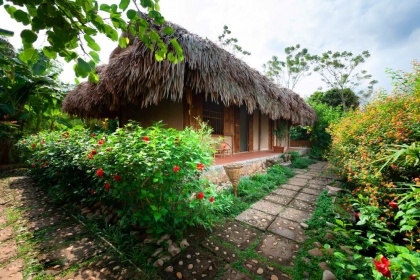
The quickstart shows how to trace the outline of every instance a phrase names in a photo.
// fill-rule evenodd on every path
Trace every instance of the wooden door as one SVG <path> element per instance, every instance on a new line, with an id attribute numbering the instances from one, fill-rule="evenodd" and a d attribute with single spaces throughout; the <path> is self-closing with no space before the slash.
<path id="1" fill-rule="evenodd" d="M 240 150 L 240 111 L 239 107 L 234 106 L 234 135 L 233 140 L 234 138 L 233 145 L 233 149 L 235 153 L 238 153 Z"/>
<path id="2" fill-rule="evenodd" d="M 254 136 L 253 129 L 253 115 L 252 113 L 249 117 L 249 121 L 248 136 L 248 151 L 252 151 L 254 150 L 253 147 L 254 146 L 253 141 L 253 134 Z"/>

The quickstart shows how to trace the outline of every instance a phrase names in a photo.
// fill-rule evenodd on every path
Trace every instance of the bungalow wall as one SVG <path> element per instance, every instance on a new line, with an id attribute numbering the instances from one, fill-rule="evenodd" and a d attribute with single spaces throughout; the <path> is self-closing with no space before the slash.
<path id="1" fill-rule="evenodd" d="M 268 116 L 263 114 L 259 110 L 255 110 L 252 114 L 248 114 L 245 108 L 234 106 L 226 107 L 222 105 L 222 129 L 221 133 L 213 135 L 213 138 L 223 137 L 226 142 L 232 147 L 234 153 L 249 151 L 261 151 L 272 150 L 274 145 L 284 144 L 288 148 L 288 137 L 281 140 L 275 139 L 272 132 L 277 122 L 270 120 Z M 156 121 L 162 121 L 166 128 L 173 128 L 181 130 L 188 126 L 198 126 L 197 117 L 203 121 L 203 112 L 204 96 L 187 92 L 182 102 L 174 102 L 171 100 L 161 100 L 158 105 L 152 105 L 146 108 L 139 108 L 139 106 L 128 105 L 121 113 L 122 123 L 127 123 L 128 120 L 135 120 L 145 127 L 153 125 Z"/>

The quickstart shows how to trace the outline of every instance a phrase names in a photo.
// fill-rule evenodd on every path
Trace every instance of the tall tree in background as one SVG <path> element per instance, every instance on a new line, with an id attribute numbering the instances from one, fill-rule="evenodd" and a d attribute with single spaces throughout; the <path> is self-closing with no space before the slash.
<path id="1" fill-rule="evenodd" d="M 364 51 L 360 54 L 355 56 L 350 52 L 345 51 L 341 52 L 336 52 L 328 51 L 319 56 L 315 56 L 316 66 L 314 70 L 322 76 L 322 79 L 330 88 L 339 90 L 343 111 L 347 111 L 346 98 L 348 97 L 345 90 L 349 89 L 354 92 L 357 88 L 363 84 L 367 84 L 365 89 L 359 91 L 358 94 L 363 97 L 367 98 L 373 92 L 373 86 L 377 83 L 365 69 L 357 72 L 356 68 L 365 62 L 366 59 L 370 57 L 370 53 L 368 51 Z"/>
<path id="2" fill-rule="evenodd" d="M 267 63 L 263 65 L 264 73 L 270 80 L 279 85 L 293 90 L 298 82 L 307 76 L 311 75 L 311 68 L 312 56 L 308 52 L 306 48 L 301 49 L 299 43 L 298 45 L 285 48 L 286 60 L 284 61 L 279 60 L 277 56 L 273 56 Z"/>
<path id="3" fill-rule="evenodd" d="M 360 99 L 351 89 L 345 88 L 343 94 L 340 89 L 331 89 L 325 92 L 318 91 L 312 94 L 308 99 L 308 103 L 313 104 L 320 103 L 328 105 L 336 108 L 337 107 L 343 110 L 342 99 L 342 94 L 344 95 L 345 103 L 345 107 L 355 109 L 359 107 L 360 103 Z"/>
<path id="4" fill-rule="evenodd" d="M 74 69 L 77 76 L 88 77 L 90 81 L 97 81 L 98 77 L 94 72 L 95 67 L 99 60 L 98 52 L 102 49 L 95 40 L 96 35 L 103 34 L 113 41 L 117 41 L 121 47 L 125 47 L 129 41 L 127 33 L 136 36 L 148 46 L 155 51 L 155 58 L 159 60 L 168 59 L 173 62 L 183 59 L 182 50 L 175 38 L 166 43 L 160 38 L 161 34 L 173 34 L 172 28 L 164 25 L 164 19 L 159 10 L 158 0 L 131 0 L 136 9 L 129 9 L 130 0 L 114 0 L 115 4 L 102 4 L 94 0 L 59 1 L 41 0 L 0 0 L 0 4 L 13 19 L 28 27 L 20 33 L 23 45 L 23 51 L 18 56 L 24 63 L 37 61 L 38 53 L 34 47 L 34 43 L 38 40 L 41 31 L 45 31 L 45 45 L 42 49 L 43 53 L 50 59 L 54 59 L 58 56 L 62 57 L 68 62 L 72 61 L 76 62 Z M 145 19 L 141 17 L 140 6 L 147 10 L 148 15 L 153 21 L 153 26 Z M 81 49 L 82 55 L 77 52 Z"/>
<path id="5" fill-rule="evenodd" d="M 238 43 L 238 39 L 233 37 L 231 37 L 231 32 L 228 27 L 228 26 L 224 25 L 222 35 L 218 36 L 218 41 L 220 46 L 231 53 L 235 55 L 251 55 L 251 53 L 247 51 L 244 50 Z"/>

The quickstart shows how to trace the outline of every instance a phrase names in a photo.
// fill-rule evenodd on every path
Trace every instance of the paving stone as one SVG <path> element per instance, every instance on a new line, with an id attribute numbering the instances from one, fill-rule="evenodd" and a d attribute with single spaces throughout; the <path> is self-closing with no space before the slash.
<path id="1" fill-rule="evenodd" d="M 311 203 L 316 203 L 318 197 L 315 195 L 308 194 L 302 193 L 300 193 L 295 196 L 295 199 L 297 199 Z"/>
<path id="2" fill-rule="evenodd" d="M 291 185 L 301 186 L 305 186 L 308 182 L 310 180 L 306 179 L 302 179 L 293 177 L 293 178 L 288 181 L 287 183 Z"/>
<path id="3" fill-rule="evenodd" d="M 258 228 L 262 230 L 265 230 L 271 223 L 275 218 L 275 216 L 253 209 L 252 210 L 251 208 L 246 210 L 237 216 L 235 219 L 246 223 L 250 225 Z"/>
<path id="4" fill-rule="evenodd" d="M 226 242 L 230 243 L 234 245 L 238 248 L 242 250 L 246 250 L 259 236 L 260 232 L 254 228 L 248 227 L 239 222 L 229 222 L 223 225 L 215 231 L 214 235 L 219 239 Z"/>
<path id="5" fill-rule="evenodd" d="M 313 177 L 312 175 L 304 174 L 299 174 L 295 176 L 292 178 L 303 179 L 312 179 Z"/>
<path id="6" fill-rule="evenodd" d="M 300 227 L 299 223 L 292 221 L 279 217 L 278 216 L 268 228 L 267 230 L 271 232 L 282 236 L 295 241 L 298 242 L 303 242 L 305 239 L 304 230 Z"/>
<path id="7" fill-rule="evenodd" d="M 300 191 L 303 193 L 319 196 L 319 194 L 324 190 L 320 189 L 314 189 L 307 187 L 304 188 Z"/>
<path id="8" fill-rule="evenodd" d="M 275 193 L 271 193 L 263 198 L 263 199 L 277 204 L 284 205 L 286 206 L 293 198 L 292 197 L 282 196 L 279 195 Z"/>
<path id="9" fill-rule="evenodd" d="M 282 188 L 292 190 L 297 192 L 301 190 L 304 187 L 292 185 L 286 184 L 284 184 L 280 186 Z"/>
<path id="10" fill-rule="evenodd" d="M 0 263 L 3 263 L 17 254 L 17 248 L 16 244 L 14 240 L 10 240 L 10 241 L 0 244 Z"/>
<path id="11" fill-rule="evenodd" d="M 213 279 L 219 269 L 217 265 L 217 261 L 216 257 L 212 254 L 199 248 L 195 247 L 192 248 L 190 247 L 168 263 L 163 265 L 162 269 L 158 272 L 162 279 L 168 280 L 189 279 Z M 170 266 L 174 267 L 172 271 L 165 269 Z M 179 278 L 180 275 L 183 278 Z"/>
<path id="12" fill-rule="evenodd" d="M 309 184 L 321 185 L 325 185 L 325 186 L 331 183 L 331 180 L 327 179 L 319 178 L 321 177 L 316 177 L 316 178 L 309 181 Z"/>
<path id="13" fill-rule="evenodd" d="M 279 217 L 285 218 L 299 223 L 304 221 L 310 218 L 312 214 L 308 212 L 299 210 L 289 207 L 287 207 L 284 211 L 279 214 Z"/>
<path id="14" fill-rule="evenodd" d="M 312 213 L 313 212 L 315 208 L 314 204 L 310 203 L 309 202 L 296 199 L 295 199 L 291 201 L 288 206 L 289 206 L 298 210 L 300 210 Z"/>
<path id="15" fill-rule="evenodd" d="M 21 271 L 23 270 L 24 263 L 22 259 L 17 259 L 2 267 L 0 269 L 0 279 L 20 280 L 24 278 Z"/>
<path id="16" fill-rule="evenodd" d="M 244 273 L 235 269 L 230 267 L 230 268 L 226 270 L 221 279 L 222 280 L 251 280 L 254 279 L 250 277 Z"/>
<path id="17" fill-rule="evenodd" d="M 275 235 L 271 234 L 264 235 L 260 244 L 256 249 L 258 253 L 259 253 L 267 258 L 271 261 L 275 262 L 281 265 L 290 266 L 294 266 L 293 261 L 296 257 L 297 253 L 299 252 L 300 246 L 295 242 L 289 239 Z"/>
<path id="18" fill-rule="evenodd" d="M 204 242 L 200 244 L 205 247 L 214 253 L 214 254 L 230 263 L 235 261 L 238 260 L 237 253 L 233 250 L 232 249 L 225 246 L 221 243 L 217 241 L 210 238 L 206 238 Z"/>
<path id="19" fill-rule="evenodd" d="M 310 188 L 323 191 L 324 190 L 326 189 L 326 185 L 319 185 L 310 183 L 306 186 L 309 188 Z"/>
<path id="20" fill-rule="evenodd" d="M 308 172 L 308 170 L 306 169 L 298 169 L 296 168 L 292 170 L 295 172 L 293 173 L 298 174 L 304 174 Z"/>
<path id="21" fill-rule="evenodd" d="M 0 226 L 6 224 L 8 220 L 6 215 L 4 214 L 0 216 Z"/>
<path id="22" fill-rule="evenodd" d="M 13 227 L 11 226 L 10 226 L 0 229 L 0 242 L 3 242 L 7 240 L 12 238 L 14 235 Z"/>
<path id="23" fill-rule="evenodd" d="M 317 177 L 323 173 L 316 171 L 309 171 L 305 174 L 315 177 Z"/>
<path id="24" fill-rule="evenodd" d="M 287 189 L 281 188 L 279 188 L 275 190 L 271 193 L 274 193 L 278 195 L 283 196 L 294 197 L 297 193 L 297 191 L 295 191 Z"/>
<path id="25" fill-rule="evenodd" d="M 283 210 L 283 207 L 280 205 L 269 201 L 261 200 L 251 206 L 251 208 L 267 213 L 271 215 L 275 215 L 276 216 L 279 212 Z"/>
<path id="26" fill-rule="evenodd" d="M 259 276 L 263 279 L 277 279 L 286 280 L 291 279 L 289 275 L 288 275 L 284 272 L 273 266 L 270 266 L 263 262 L 256 260 L 251 260 L 247 259 L 242 265 L 242 266 L 253 274 Z"/>

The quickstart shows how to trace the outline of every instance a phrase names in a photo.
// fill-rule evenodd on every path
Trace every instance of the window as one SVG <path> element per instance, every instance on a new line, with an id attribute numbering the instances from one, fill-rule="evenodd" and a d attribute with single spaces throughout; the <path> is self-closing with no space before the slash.
<path id="1" fill-rule="evenodd" d="M 211 101 L 204 101 L 203 108 L 203 121 L 207 123 L 213 130 L 213 134 L 216 134 L 223 135 L 224 112 L 224 108 L 222 103 L 217 104 L 216 102 L 209 100 Z"/>

